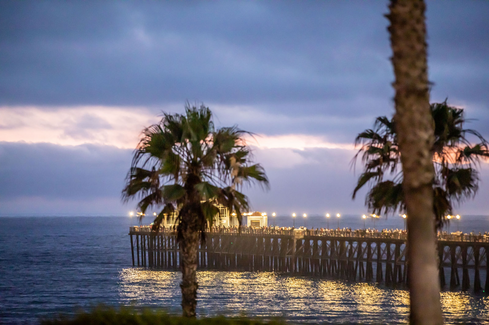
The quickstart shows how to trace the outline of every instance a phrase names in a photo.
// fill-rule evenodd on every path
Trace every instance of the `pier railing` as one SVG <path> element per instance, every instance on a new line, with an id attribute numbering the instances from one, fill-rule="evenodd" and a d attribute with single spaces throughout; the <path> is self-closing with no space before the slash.
<path id="1" fill-rule="evenodd" d="M 330 237 L 357 238 L 386 239 L 392 239 L 407 240 L 407 232 L 403 230 L 387 230 L 385 229 L 380 231 L 376 230 L 360 229 L 356 230 L 342 229 L 301 229 L 270 227 L 254 228 L 256 227 L 213 227 L 205 232 L 211 234 L 231 234 L 254 235 L 292 235 L 296 232 L 302 233 L 306 236 Z M 472 233 L 466 234 L 459 232 L 450 234 L 443 232 L 438 232 L 438 241 L 469 242 L 489 243 L 489 233 L 481 234 L 476 234 Z M 134 226 L 130 228 L 130 232 L 135 232 L 156 233 L 151 226 Z M 157 233 L 171 233 L 175 232 L 175 227 L 161 227 Z"/>

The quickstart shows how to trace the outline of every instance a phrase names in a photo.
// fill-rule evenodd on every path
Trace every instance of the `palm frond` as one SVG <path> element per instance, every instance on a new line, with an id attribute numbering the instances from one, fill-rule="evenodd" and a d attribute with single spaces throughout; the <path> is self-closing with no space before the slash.
<path id="1" fill-rule="evenodd" d="M 470 145 L 466 146 L 461 150 L 459 150 L 457 156 L 456 161 L 462 163 L 478 163 L 482 160 L 489 158 L 489 151 L 487 145 L 480 143 L 475 145 L 471 146 Z"/>
<path id="2" fill-rule="evenodd" d="M 259 164 L 255 164 L 250 166 L 240 166 L 238 170 L 237 176 L 243 181 L 250 183 L 254 183 L 255 182 L 266 189 L 269 189 L 269 181 L 262 166 Z"/>
<path id="3" fill-rule="evenodd" d="M 368 194 L 366 203 L 370 210 L 377 214 L 385 214 L 385 215 L 393 213 L 397 211 L 405 210 L 404 195 L 402 187 L 402 183 L 395 183 L 392 181 L 383 181 L 373 186 Z"/>
<path id="4" fill-rule="evenodd" d="M 186 192 L 185 188 L 178 184 L 173 184 L 169 185 L 164 185 L 161 189 L 162 197 L 164 198 L 165 202 L 176 202 L 180 199 L 185 196 Z"/>
<path id="5" fill-rule="evenodd" d="M 199 183 L 194 186 L 200 195 L 201 199 L 207 201 L 213 199 L 217 196 L 219 192 L 219 188 L 213 185 L 208 182 L 203 182 Z"/>
<path id="6" fill-rule="evenodd" d="M 219 210 L 216 206 L 212 201 L 206 201 L 201 204 L 201 206 L 203 215 L 205 218 L 209 223 L 212 228 L 214 220 L 214 219 L 216 215 L 219 215 Z"/>
<path id="7" fill-rule="evenodd" d="M 473 197 L 476 193 L 478 189 L 478 173 L 475 169 L 469 168 L 460 168 L 456 169 L 448 169 L 446 173 L 446 184 L 447 192 L 450 197 L 454 197 L 458 202 L 466 198 Z"/>
<path id="8" fill-rule="evenodd" d="M 146 196 L 141 200 L 139 201 L 137 206 L 142 213 L 145 214 L 148 207 L 161 205 L 160 204 L 163 202 L 161 197 L 158 192 L 153 192 Z"/>
<path id="9" fill-rule="evenodd" d="M 357 184 L 357 185 L 354 190 L 352 195 L 352 199 L 355 199 L 356 193 L 366 184 L 373 179 L 378 179 L 382 177 L 382 174 L 379 172 L 366 172 L 361 174 L 359 178 Z"/>
<path id="10" fill-rule="evenodd" d="M 433 194 L 434 195 L 433 200 L 433 209 L 435 217 L 437 228 L 441 228 L 446 221 L 445 216 L 452 213 L 452 205 L 449 198 L 449 194 L 442 187 L 434 187 Z"/>

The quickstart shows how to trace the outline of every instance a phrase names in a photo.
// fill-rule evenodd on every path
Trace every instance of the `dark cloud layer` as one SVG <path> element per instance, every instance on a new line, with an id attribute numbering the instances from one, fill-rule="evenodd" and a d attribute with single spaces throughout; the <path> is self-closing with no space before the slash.
<path id="1" fill-rule="evenodd" d="M 1 84 L 3 104 L 59 104 L 150 105 L 182 101 L 186 98 L 226 103 L 297 102 L 344 98 L 352 87 L 365 95 L 379 95 L 389 89 L 380 76 L 388 74 L 387 42 L 381 4 L 360 4 L 355 7 L 317 2 L 301 5 L 291 2 L 272 3 L 244 2 L 139 3 L 125 2 L 100 3 L 42 2 L 31 3 L 3 2 L 2 14 L 1 41 L 3 69 Z"/>
<path id="2" fill-rule="evenodd" d="M 392 90 L 389 85 L 393 78 L 389 60 L 390 52 L 386 27 L 388 23 L 383 14 L 387 12 L 387 1 L 329 2 L 320 1 L 242 2 L 221 1 L 205 2 L 125 2 L 1 1 L 0 9 L 0 105 L 132 105 L 161 106 L 170 103 L 182 103 L 185 99 L 224 104 L 262 104 L 261 108 L 272 113 L 285 113 L 291 115 L 315 114 L 331 116 L 374 116 L 391 111 Z M 433 98 L 449 97 L 463 104 L 474 104 L 487 108 L 488 98 L 489 48 L 489 2 L 452 1 L 448 3 L 429 2 L 427 10 L 430 59 L 430 78 L 434 83 Z"/>
<path id="3" fill-rule="evenodd" d="M 33 144 L 0 142 L 0 197 L 5 200 L 23 196 L 28 197 L 43 197 L 49 199 L 57 198 L 64 199 L 90 199 L 102 197 L 116 197 L 120 196 L 125 176 L 129 168 L 131 156 L 131 150 L 123 150 L 107 146 L 84 145 L 78 146 L 61 146 L 50 144 Z"/>
<path id="4" fill-rule="evenodd" d="M 274 110 L 281 103 L 302 103 L 306 109 L 333 111 L 341 109 L 343 114 L 357 113 L 367 107 L 351 107 L 347 105 L 337 108 L 314 105 L 309 108 L 306 103 L 313 102 L 357 98 L 389 97 L 392 74 L 388 59 L 390 53 L 386 29 L 387 21 L 382 15 L 387 11 L 385 2 L 306 2 L 232 2 L 226 1 L 204 2 L 119 2 L 3 1 L 1 5 L 0 46 L 1 50 L 0 103 L 10 105 L 32 104 L 57 105 L 95 104 L 114 105 L 159 105 L 191 99 L 231 104 L 274 103 Z M 488 70 L 486 57 L 489 52 L 487 43 L 489 4 L 481 2 L 460 2 L 428 3 L 428 12 L 432 79 L 436 85 L 449 88 L 440 92 L 455 96 L 459 94 L 487 99 L 486 95 L 477 91 L 485 85 L 478 72 Z M 469 82 L 474 84 L 470 87 L 464 86 Z"/>
<path id="5" fill-rule="evenodd" d="M 62 214 L 70 213 L 69 208 L 61 209 L 55 206 L 55 202 L 71 202 L 65 206 L 81 205 L 85 201 L 87 206 L 82 209 L 85 213 L 116 214 L 134 207 L 136 202 L 130 202 L 124 209 L 120 199 L 120 195 L 131 158 L 131 151 L 105 146 L 84 145 L 71 147 L 48 144 L 0 143 L 0 203 L 3 207 L 1 215 L 14 215 L 23 212 L 41 214 L 57 213 Z M 270 153 L 258 149 L 254 151 L 256 160 L 262 163 L 266 169 L 271 182 L 271 190 L 267 192 L 259 188 L 245 188 L 244 192 L 250 197 L 253 208 L 261 210 L 272 209 L 283 214 L 298 210 L 312 213 L 321 212 L 327 208 L 344 212 L 362 211 L 363 207 L 363 198 L 351 202 L 351 193 L 355 179 L 348 165 L 351 152 L 347 150 L 312 149 L 303 151 L 279 149 L 272 152 L 274 158 L 270 160 Z M 276 160 L 286 159 L 288 153 L 301 160 L 291 165 L 290 158 L 282 164 Z M 102 199 L 109 203 L 103 206 L 89 202 Z M 15 206 L 11 202 L 25 202 L 20 206 Z"/>
<path id="6" fill-rule="evenodd" d="M 131 151 L 107 146 L 84 145 L 71 147 L 48 144 L 0 143 L 0 215 L 38 214 L 78 215 L 82 214 L 97 215 L 120 215 L 135 207 L 135 201 L 124 206 L 119 199 L 131 158 Z M 271 191 L 264 191 L 259 188 L 245 188 L 244 192 L 249 196 L 253 208 L 259 210 L 274 211 L 284 216 L 293 212 L 315 214 L 329 212 L 353 214 L 365 214 L 364 201 L 365 191 L 361 191 L 353 202 L 351 196 L 358 174 L 354 174 L 350 164 L 352 154 L 351 150 L 333 149 L 313 149 L 301 150 L 279 149 L 269 150 L 255 149 L 255 159 L 265 167 L 271 183 Z M 483 164 L 481 170 L 481 187 L 475 200 L 462 205 L 458 211 L 469 213 L 486 213 L 487 209 L 485 199 L 489 190 L 489 164 Z"/>

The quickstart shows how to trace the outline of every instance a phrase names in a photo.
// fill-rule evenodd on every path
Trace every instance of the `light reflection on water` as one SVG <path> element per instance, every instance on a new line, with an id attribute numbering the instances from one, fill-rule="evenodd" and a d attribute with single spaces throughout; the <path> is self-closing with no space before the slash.
<path id="1" fill-rule="evenodd" d="M 203 316 L 226 315 L 236 316 L 245 314 L 254 317 L 282 317 L 291 322 L 301 322 L 316 323 L 320 322 L 357 323 L 406 323 L 409 315 L 409 294 L 406 290 L 386 288 L 367 283 L 355 283 L 306 277 L 295 277 L 269 272 L 246 272 L 200 271 L 198 275 L 199 288 L 198 295 L 198 315 Z M 180 273 L 172 271 L 150 270 L 138 268 L 125 268 L 120 272 L 120 296 L 122 304 L 133 304 L 137 306 L 147 306 L 162 307 L 174 313 L 180 313 Z M 489 324 L 489 298 L 461 292 L 442 292 L 441 297 L 442 307 L 447 323 L 472 323 Z"/>

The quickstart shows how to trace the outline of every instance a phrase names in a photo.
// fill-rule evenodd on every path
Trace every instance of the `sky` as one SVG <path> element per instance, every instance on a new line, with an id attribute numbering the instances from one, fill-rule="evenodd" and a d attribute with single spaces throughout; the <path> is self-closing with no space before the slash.
<path id="1" fill-rule="evenodd" d="M 205 105 L 212 109 L 217 127 L 236 125 L 257 135 L 252 144 L 255 161 L 263 165 L 272 184 L 269 192 L 258 188 L 245 188 L 253 209 L 287 216 L 293 212 L 321 215 L 325 213 L 362 214 L 366 212 L 363 190 L 354 201 L 351 196 L 362 166 L 352 169 L 351 161 L 356 152 L 353 143 L 357 133 L 372 127 L 376 116 L 392 116 L 394 112 L 392 83 L 394 79 L 387 27 L 387 1 L 56 1 L 0 1 L 0 215 L 126 215 L 137 203 L 122 204 L 120 196 L 133 151 L 143 128 L 159 121 L 163 112 L 182 113 L 186 102 Z M 432 83 L 431 102 L 447 101 L 451 105 L 464 108 L 470 127 L 489 137 L 489 1 L 427 1 L 427 14 L 429 79 Z M 455 208 L 456 213 L 489 215 L 489 161 L 480 165 L 480 187 L 477 197 Z"/>

